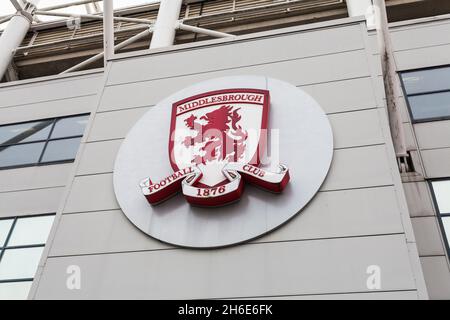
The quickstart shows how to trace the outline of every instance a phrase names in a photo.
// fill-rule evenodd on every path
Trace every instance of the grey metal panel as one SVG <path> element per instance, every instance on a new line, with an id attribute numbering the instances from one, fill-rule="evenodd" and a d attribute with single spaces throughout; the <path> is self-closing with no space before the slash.
<path id="1" fill-rule="evenodd" d="M 271 233 L 252 242 L 260 242 L 317 239 L 396 233 L 401 233 L 403 230 L 393 187 L 383 187 L 327 192 L 320 192 L 302 212 L 288 223 Z M 55 241 L 50 252 L 50 256 L 74 255 L 145 250 L 152 250 L 171 247 L 145 235 L 132 225 L 120 210 L 63 215 L 57 231 Z"/>
<path id="2" fill-rule="evenodd" d="M 442 21 L 435 23 L 432 22 L 420 25 L 415 25 L 411 26 L 394 28 L 391 34 L 393 44 L 395 51 L 413 49 L 432 46 L 444 45 L 449 43 L 448 38 L 441 36 L 446 34 L 450 34 L 450 24 L 447 22 L 444 23 Z"/>
<path id="3" fill-rule="evenodd" d="M 112 172 L 114 161 L 123 138 L 128 130 L 141 116 L 147 109 L 138 108 L 97 114 L 94 126 L 88 139 L 90 141 L 98 141 L 88 143 L 84 150 L 77 173 L 78 175 Z M 333 128 L 335 148 L 342 148 L 378 144 L 384 143 L 384 139 L 378 119 L 378 113 L 385 111 L 377 109 L 372 109 L 355 112 L 346 112 L 329 116 L 330 121 Z M 120 140 L 103 141 L 109 137 Z M 117 125 L 111 125 L 111 123 L 117 123 Z"/>
<path id="4" fill-rule="evenodd" d="M 450 44 L 440 46 L 428 47 L 411 50 L 396 52 L 395 54 L 398 70 L 402 71 L 407 70 L 426 67 L 444 65 L 450 63 Z"/>
<path id="5" fill-rule="evenodd" d="M 333 190 L 379 186 L 392 185 L 393 183 L 386 152 L 384 144 L 366 147 L 335 150 L 330 172 L 321 190 Z M 76 177 L 72 186 L 64 211 L 65 213 L 91 211 L 120 209 L 114 195 L 112 184 L 112 174 L 89 175 Z"/>
<path id="6" fill-rule="evenodd" d="M 30 189 L 44 188 L 61 186 L 65 185 L 69 177 L 69 175 L 73 167 L 72 162 L 67 164 L 63 164 L 46 166 L 38 166 L 16 169 L 0 170 L 0 192 L 19 190 Z"/>
<path id="7" fill-rule="evenodd" d="M 417 245 L 420 256 L 440 255 L 444 255 L 445 251 L 444 246 L 440 234 L 439 226 L 436 217 L 416 217 L 411 219 L 414 231 L 415 236 L 417 241 Z"/>
<path id="8" fill-rule="evenodd" d="M 161 79 L 106 87 L 101 100 L 99 110 L 102 111 L 115 110 L 154 105 L 166 97 L 177 91 L 194 83 L 214 78 L 218 76 L 236 74 L 241 72 L 239 69 L 237 70 L 230 70 L 165 79 Z M 317 100 L 326 113 L 331 113 L 364 109 L 375 107 L 374 95 L 370 76 L 365 78 L 360 78 L 326 83 L 312 84 L 302 86 L 303 89 Z"/>
<path id="9" fill-rule="evenodd" d="M 301 88 L 308 93 L 319 103 L 326 113 L 334 113 L 352 111 L 376 107 L 376 101 L 374 95 L 374 90 L 376 90 L 372 82 L 372 78 L 366 77 L 368 78 L 362 78 L 338 81 L 304 86 Z"/>
<path id="10" fill-rule="evenodd" d="M 81 176 L 75 178 L 73 183 L 63 212 L 65 213 L 72 212 L 77 212 L 92 211 L 105 210 L 120 209 L 114 194 L 112 174 L 102 174 L 100 175 Z"/>
<path id="11" fill-rule="evenodd" d="M 450 177 L 450 161 L 447 160 L 450 159 L 450 148 L 445 148 L 443 149 L 423 150 L 421 153 L 426 172 L 427 178 L 431 178 Z"/>
<path id="12" fill-rule="evenodd" d="M 450 299 L 450 271 L 448 262 L 446 256 L 438 256 L 434 257 L 422 257 L 420 258 L 430 299 Z"/>
<path id="13" fill-rule="evenodd" d="M 342 148 L 384 143 L 384 139 L 379 118 L 379 112 L 384 112 L 383 110 L 375 109 L 361 111 L 351 112 L 329 115 L 329 119 L 333 128 L 334 142 L 335 148 Z"/>
<path id="14" fill-rule="evenodd" d="M 0 88 L 0 108 L 18 105 L 22 105 L 47 101 L 63 99 L 96 94 L 101 84 L 102 75 L 94 75 L 84 76 L 73 78 L 66 78 L 59 80 L 44 81 L 18 86 Z"/>
<path id="15" fill-rule="evenodd" d="M 334 190 L 350 188 L 357 188 L 373 186 L 392 185 L 393 181 L 391 174 L 385 145 L 379 145 L 379 146 L 345 149 L 335 151 L 332 165 L 327 178 L 321 190 Z"/>
<path id="16" fill-rule="evenodd" d="M 58 207 L 62 194 L 64 188 L 58 187 L 60 188 L 51 188 L 19 191 L 0 193 L 0 217 L 10 217 L 28 215 L 48 213 L 55 213 Z"/>
<path id="17" fill-rule="evenodd" d="M 407 201 L 410 215 L 411 217 L 430 216 L 434 216 L 434 211 L 432 199 L 426 182 L 422 181 L 418 182 L 412 182 L 404 183 L 403 187 Z"/>
<path id="18" fill-rule="evenodd" d="M 77 175 L 84 175 L 91 174 L 113 172 L 114 162 L 117 154 L 123 139 L 115 140 L 96 142 L 87 143 L 84 148 L 77 171 Z"/>
<path id="19" fill-rule="evenodd" d="M 266 76 L 285 81 L 293 84 L 300 85 L 339 80 L 360 77 L 365 77 L 370 74 L 367 65 L 367 57 L 362 49 L 348 52 L 314 57 L 276 62 L 265 64 L 242 66 L 236 66 L 231 69 L 223 68 L 224 72 L 218 72 L 213 76 L 220 77 L 234 75 L 257 75 Z M 151 68 L 162 68 L 159 73 L 151 73 L 142 77 L 140 74 L 144 71 L 134 70 L 125 70 L 123 75 L 124 79 L 130 79 L 130 81 L 148 80 L 173 77 L 201 73 L 203 63 L 201 55 L 197 54 L 194 58 L 195 60 L 185 63 L 186 60 L 172 60 L 165 62 L 165 65 L 159 65 L 164 62 L 150 60 L 144 63 Z M 189 65 L 193 69 L 191 73 L 180 73 L 178 63 L 185 65 Z M 135 61 L 136 67 L 142 69 L 142 65 Z M 210 72 L 216 70 L 206 70 L 203 72 Z M 291 72 L 294 70 L 301 70 L 301 72 Z M 166 65 L 171 65 L 171 68 L 165 68 Z M 215 60 L 221 60 L 217 56 Z"/>
<path id="20" fill-rule="evenodd" d="M 71 115 L 92 112 L 94 108 L 96 99 L 96 95 L 87 96 L 43 102 L 4 108 L 0 108 L 0 125 L 5 124 L 41 119 Z"/>
<path id="21" fill-rule="evenodd" d="M 411 123 L 407 122 L 408 123 L 403 123 L 403 125 L 405 136 L 405 141 L 407 150 L 415 150 L 417 149 L 415 137 L 414 133 L 413 126 Z"/>
<path id="22" fill-rule="evenodd" d="M 446 121 L 438 121 L 422 123 L 418 123 L 414 125 L 414 127 L 420 149 L 425 149 L 446 148 L 450 148 L 450 120 Z"/>
<path id="23" fill-rule="evenodd" d="M 116 111 L 96 114 L 93 125 L 92 129 L 89 133 L 87 141 L 94 141 L 116 139 L 124 138 L 128 132 L 133 126 L 148 110 L 148 108 L 138 108 L 134 109 L 130 109 L 121 111 Z"/>
<path id="24" fill-rule="evenodd" d="M 409 261 L 405 238 L 401 235 L 365 237 L 353 238 L 244 245 L 237 247 L 218 250 L 163 250 L 122 254 L 110 254 L 47 259 L 36 295 L 37 299 L 125 298 L 129 299 L 156 298 L 189 299 L 204 298 L 222 298 L 325 293 L 346 293 L 367 291 L 367 267 L 376 263 L 382 269 L 382 290 L 415 290 L 415 284 Z M 66 268 L 70 265 L 79 265 L 82 271 L 82 279 L 81 290 L 67 290 L 66 285 Z"/>
<path id="25" fill-rule="evenodd" d="M 118 61 L 114 62 L 108 81 L 108 85 L 136 81 L 141 81 L 179 75 L 183 75 L 260 64 L 264 64 L 272 62 L 310 57 L 339 52 L 355 50 L 364 48 L 364 45 L 359 24 L 337 28 L 324 29 L 319 31 L 298 33 L 247 41 L 242 41 L 207 47 L 197 50 L 183 50 Z M 326 37 L 327 41 L 317 41 Z"/>

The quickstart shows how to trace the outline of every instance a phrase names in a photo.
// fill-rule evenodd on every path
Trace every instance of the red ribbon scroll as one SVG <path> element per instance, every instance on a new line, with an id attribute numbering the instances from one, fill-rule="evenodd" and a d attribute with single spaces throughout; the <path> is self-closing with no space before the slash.
<path id="1" fill-rule="evenodd" d="M 268 191 L 276 193 L 281 193 L 288 183 L 290 178 L 289 174 L 289 170 L 285 165 L 280 165 L 277 172 L 268 171 L 251 165 L 237 162 L 232 162 L 225 165 L 222 172 L 229 182 L 219 186 L 205 188 L 196 186 L 202 177 L 202 171 L 196 166 L 189 167 L 178 171 L 154 184 L 149 177 L 141 182 L 140 186 L 145 197 L 151 205 L 156 205 L 166 200 L 174 195 L 181 190 L 186 199 L 190 204 L 194 205 L 210 207 L 225 205 L 233 202 L 239 200 L 242 194 L 244 185 L 244 181 L 248 182 Z"/>

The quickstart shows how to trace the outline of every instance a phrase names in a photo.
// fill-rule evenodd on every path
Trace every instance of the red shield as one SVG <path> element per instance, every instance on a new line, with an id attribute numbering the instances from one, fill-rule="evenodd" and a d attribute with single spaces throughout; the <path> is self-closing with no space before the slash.
<path id="1" fill-rule="evenodd" d="M 256 89 L 229 89 L 205 93 L 179 101 L 173 104 L 170 133 L 169 148 L 169 155 L 172 168 L 176 171 L 196 165 L 204 175 L 199 182 L 199 186 L 214 187 L 224 184 L 227 180 L 222 171 L 223 167 L 230 162 L 248 163 L 255 166 L 259 166 L 259 156 L 264 151 L 269 109 L 269 91 Z"/>

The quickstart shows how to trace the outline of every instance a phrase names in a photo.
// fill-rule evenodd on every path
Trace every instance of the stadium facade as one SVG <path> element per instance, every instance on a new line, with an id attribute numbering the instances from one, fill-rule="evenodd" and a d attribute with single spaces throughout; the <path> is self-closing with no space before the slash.
<path id="1" fill-rule="evenodd" d="M 348 0 L 259 1 L 231 0 L 179 1 L 166 1 L 154 3 L 114 11 L 114 23 L 105 5 L 105 27 L 90 2 L 90 15 L 42 23 L 36 17 L 55 13 L 52 9 L 26 4 L 12 19 L 0 36 L 0 57 L 8 59 L 0 89 L 0 299 L 234 299 L 238 298 L 329 299 L 450 299 L 449 236 L 450 232 L 450 4 L 435 0 L 386 0 L 386 8 L 376 6 L 384 1 Z M 215 89 L 256 88 L 262 78 L 273 104 L 269 122 L 275 124 L 281 116 L 280 138 L 284 139 L 283 130 L 289 131 L 289 149 L 280 150 L 280 161 L 288 166 L 292 176 L 279 205 L 275 196 L 248 185 L 239 203 L 220 209 L 195 209 L 179 194 L 168 200 L 162 213 L 147 203 L 150 220 L 134 220 L 131 193 L 140 192 L 138 180 L 130 193 L 117 187 L 137 165 L 159 168 L 157 162 L 167 162 L 167 155 L 153 145 L 134 141 L 146 120 L 165 131 L 172 110 L 163 106 Z M 318 152 L 315 164 L 304 166 L 293 157 L 309 149 L 311 153 L 332 145 L 332 161 L 325 179 L 292 217 L 289 204 L 313 187 L 314 181 L 295 179 L 297 172 L 310 172 L 327 154 Z M 333 140 L 329 145 L 317 135 L 301 140 L 302 126 L 296 127 L 291 118 L 303 112 L 303 101 L 295 90 L 313 99 L 331 126 Z M 10 27 L 20 18 L 28 25 L 12 55 L 6 48 L 17 40 Z M 299 107 L 286 113 L 276 113 L 284 96 Z M 113 23 L 116 51 L 113 55 L 110 35 Z M 117 157 L 131 148 L 135 156 Z M 167 176 L 171 172 L 155 172 L 156 178 Z M 166 27 L 175 14 L 175 27 Z M 251 211 L 255 220 L 242 220 Z M 219 217 L 225 224 L 217 224 L 212 220 Z M 389 25 L 382 24 L 386 11 Z M 132 38 L 126 46 L 119 44 Z"/>

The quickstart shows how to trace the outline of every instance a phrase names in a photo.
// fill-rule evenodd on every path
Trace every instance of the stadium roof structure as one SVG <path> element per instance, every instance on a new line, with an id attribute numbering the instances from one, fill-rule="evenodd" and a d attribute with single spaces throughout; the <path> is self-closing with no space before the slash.
<path id="1" fill-rule="evenodd" d="M 114 52 L 120 53 L 206 40 L 219 37 L 227 37 L 292 26 L 349 17 L 354 9 L 356 15 L 362 13 L 357 7 L 372 0 L 185 0 L 139 1 L 138 5 L 119 9 L 112 0 L 85 0 L 69 1 L 48 7 L 40 7 L 38 1 L 10 0 L 18 13 L 0 16 L 0 27 L 5 26 L 0 37 L 0 74 L 4 75 L 2 82 L 20 80 L 103 67 L 105 46 L 107 35 L 104 31 L 107 23 L 114 34 L 109 36 L 109 43 L 114 42 Z M 385 0 L 389 22 L 394 22 L 450 13 L 450 3 L 437 0 Z M 54 17 L 49 22 L 45 17 Z M 111 20 L 106 14 L 109 9 Z M 82 7 L 85 13 L 80 13 Z"/>

